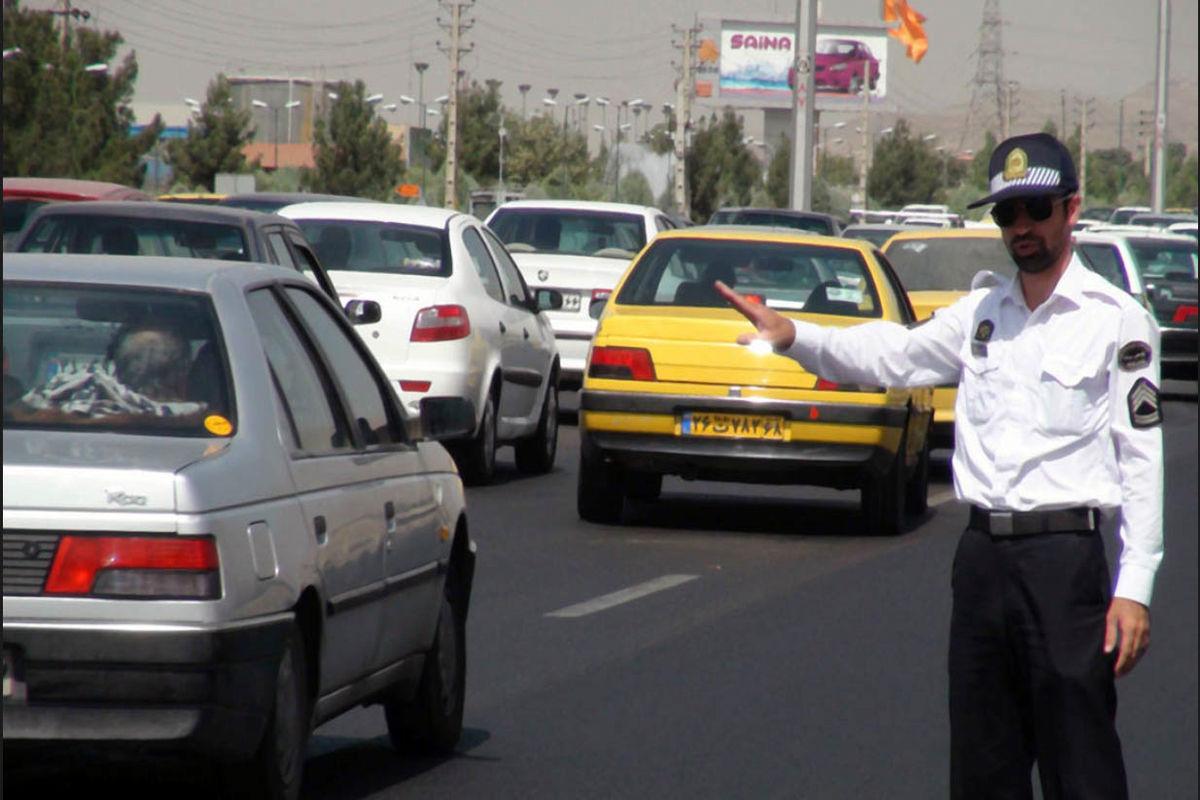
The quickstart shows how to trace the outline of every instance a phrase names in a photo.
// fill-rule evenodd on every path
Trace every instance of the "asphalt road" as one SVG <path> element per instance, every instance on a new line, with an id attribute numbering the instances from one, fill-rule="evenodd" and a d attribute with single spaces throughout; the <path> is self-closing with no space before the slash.
<path id="1" fill-rule="evenodd" d="M 885 540 L 863 534 L 856 492 L 666 481 L 662 502 L 633 506 L 620 527 L 580 523 L 574 509 L 579 434 L 573 425 L 562 426 L 557 470 L 538 479 L 520 476 L 503 450 L 497 484 L 469 491 L 468 509 L 480 556 L 468 629 L 469 669 L 466 727 L 457 755 L 446 760 L 398 757 L 389 749 L 381 710 L 359 709 L 319 728 L 310 743 L 304 798 L 372 798 L 934 798 L 947 796 L 948 725 L 945 711 L 950 563 L 967 513 L 951 499 L 946 467 L 935 472 L 930 511 L 900 537 Z M 1133 798 L 1197 797 L 1197 407 L 1194 394 L 1166 404 L 1166 559 L 1159 575 L 1153 609 L 1153 648 L 1133 674 L 1119 682 L 1120 722 Z M 207 796 L 201 777 L 92 767 L 6 786 L 6 795 L 47 797 L 47 779 L 148 796 Z"/>

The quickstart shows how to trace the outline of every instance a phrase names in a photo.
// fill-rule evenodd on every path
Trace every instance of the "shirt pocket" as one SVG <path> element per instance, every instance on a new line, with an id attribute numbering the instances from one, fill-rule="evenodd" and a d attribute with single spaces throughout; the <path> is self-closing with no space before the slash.
<path id="1" fill-rule="evenodd" d="M 1041 364 L 1041 378 L 1037 388 L 1037 425 L 1042 431 L 1052 434 L 1081 434 L 1091 429 L 1098 407 L 1107 387 L 1101 364 L 1095 359 L 1072 357 L 1059 353 L 1045 355 Z"/>
<path id="2" fill-rule="evenodd" d="M 963 360 L 963 373 L 958 388 L 965 414 L 970 422 L 976 424 L 986 423 L 994 414 L 996 399 L 998 393 L 996 363 L 985 357 L 972 356 Z"/>

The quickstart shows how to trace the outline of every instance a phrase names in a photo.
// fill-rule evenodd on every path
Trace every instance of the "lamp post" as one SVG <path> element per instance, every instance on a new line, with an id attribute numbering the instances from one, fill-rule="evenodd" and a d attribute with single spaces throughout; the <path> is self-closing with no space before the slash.
<path id="1" fill-rule="evenodd" d="M 574 95 L 576 108 L 583 106 L 583 117 L 577 117 L 577 127 L 580 132 L 586 131 L 586 127 L 588 122 L 587 117 L 587 112 L 590 101 L 590 97 L 585 93 L 577 91 Z"/>
<path id="2" fill-rule="evenodd" d="M 497 207 L 505 202 L 504 169 L 504 142 L 508 132 L 502 123 L 498 129 L 499 145 L 499 174 L 498 178 L 499 190 L 496 200 Z"/>
<path id="3" fill-rule="evenodd" d="M 270 109 L 272 113 L 272 136 L 274 147 L 273 169 L 278 170 L 278 134 L 277 125 L 278 107 L 269 104 L 263 101 L 255 99 L 251 103 L 253 107 L 265 109 Z"/>
<path id="4" fill-rule="evenodd" d="M 522 97 L 522 121 L 526 120 L 527 102 L 527 95 L 531 88 L 531 85 L 527 83 L 517 85 Z"/>
<path id="5" fill-rule="evenodd" d="M 414 67 L 417 71 L 419 76 L 419 92 L 418 96 L 419 138 L 421 142 L 420 160 L 421 164 L 421 202 L 425 203 L 426 173 L 427 149 L 426 114 L 426 110 L 423 98 L 423 85 L 424 75 L 429 66 L 428 62 L 414 62 Z"/>

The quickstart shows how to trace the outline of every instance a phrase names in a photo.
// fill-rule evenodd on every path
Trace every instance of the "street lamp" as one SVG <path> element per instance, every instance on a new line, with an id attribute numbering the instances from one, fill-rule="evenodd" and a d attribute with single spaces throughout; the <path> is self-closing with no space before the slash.
<path id="1" fill-rule="evenodd" d="M 526 119 L 526 105 L 527 95 L 531 88 L 531 85 L 527 83 L 523 83 L 518 86 L 518 88 L 522 96 L 522 120 Z"/>
<path id="2" fill-rule="evenodd" d="M 499 146 L 499 176 L 498 180 L 499 186 L 499 194 L 496 200 L 496 205 L 499 206 L 505 202 L 504 171 L 504 144 L 507 134 L 507 129 L 502 125 L 498 128 Z"/>
<path id="3" fill-rule="evenodd" d="M 574 94 L 576 107 L 583 106 L 583 117 L 577 117 L 577 127 L 580 131 L 584 131 L 588 122 L 587 117 L 587 112 L 590 102 L 590 98 L 586 93 L 578 92 Z"/>
<path id="4" fill-rule="evenodd" d="M 383 94 L 379 93 L 374 93 L 367 96 L 364 100 L 365 104 L 372 105 L 381 102 L 384 98 Z"/>

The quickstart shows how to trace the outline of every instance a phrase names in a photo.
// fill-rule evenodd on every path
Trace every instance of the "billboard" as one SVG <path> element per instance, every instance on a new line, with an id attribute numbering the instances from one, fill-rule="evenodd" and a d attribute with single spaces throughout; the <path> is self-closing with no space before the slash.
<path id="1" fill-rule="evenodd" d="M 796 27 L 794 23 L 771 23 L 730 20 L 705 20 L 699 38 L 698 63 L 695 93 L 699 99 L 748 108 L 791 108 Z M 815 87 L 818 109 L 835 110 L 862 106 L 862 90 L 866 85 L 871 105 L 880 105 L 887 95 L 888 37 L 884 26 L 819 25 L 816 37 L 816 48 L 810 68 Z"/>

